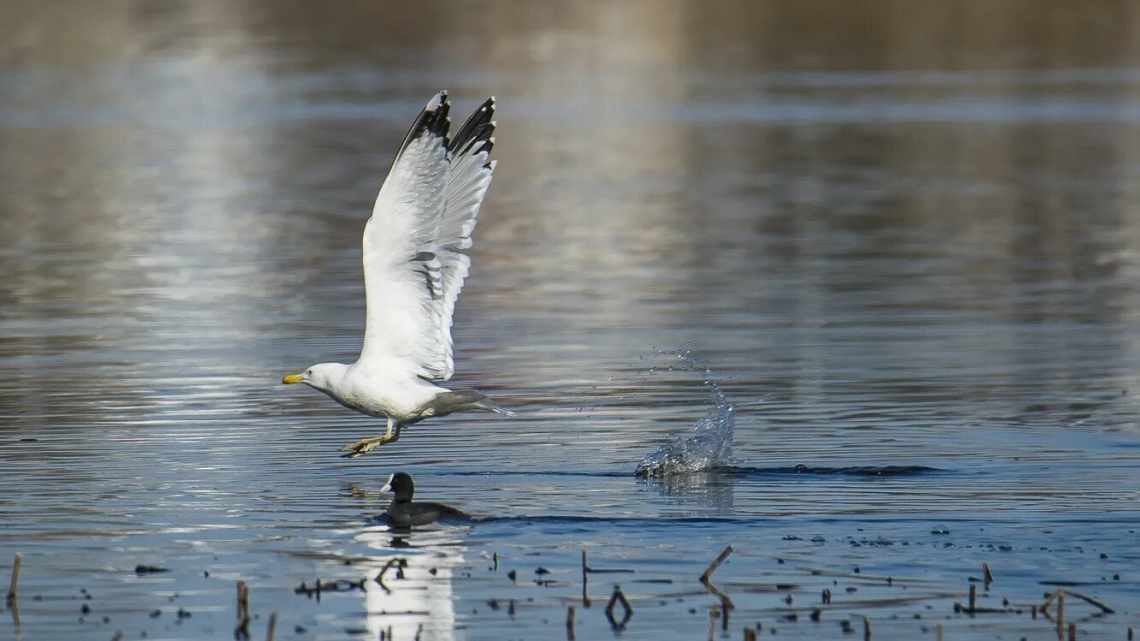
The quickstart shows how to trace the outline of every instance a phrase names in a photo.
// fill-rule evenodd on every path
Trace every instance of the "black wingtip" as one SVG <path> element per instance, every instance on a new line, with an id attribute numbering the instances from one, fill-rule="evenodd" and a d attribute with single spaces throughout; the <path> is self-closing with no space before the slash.
<path id="1" fill-rule="evenodd" d="M 450 125 L 448 115 L 450 108 L 447 90 L 441 90 L 428 101 L 413 123 L 398 150 L 396 156 L 397 161 L 408 146 L 426 132 L 446 140 Z"/>
<path id="2" fill-rule="evenodd" d="M 465 154 L 474 145 L 479 142 L 488 140 L 493 134 L 495 130 L 495 124 L 493 120 L 495 109 L 496 99 L 492 96 L 483 102 L 462 125 L 448 145 L 449 153 Z"/>
<path id="3" fill-rule="evenodd" d="M 432 100 L 425 109 L 426 112 L 438 98 L 438 103 L 435 108 L 430 110 L 431 116 L 426 128 L 431 134 L 441 137 L 446 137 L 450 126 L 450 121 L 448 118 L 450 107 L 446 90 L 441 90 Z"/>

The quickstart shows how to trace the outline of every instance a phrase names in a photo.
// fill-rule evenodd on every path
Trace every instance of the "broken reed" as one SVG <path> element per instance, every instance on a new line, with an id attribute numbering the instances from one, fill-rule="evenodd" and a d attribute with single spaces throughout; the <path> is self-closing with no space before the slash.
<path id="1" fill-rule="evenodd" d="M 582 602 L 584 608 L 589 608 L 591 604 L 588 595 L 588 591 L 587 587 L 588 583 L 588 576 L 587 553 L 584 547 L 581 552 L 581 563 L 582 585 Z"/>
<path id="2" fill-rule="evenodd" d="M 18 584 L 22 561 L 22 554 L 16 553 L 14 557 L 12 570 L 9 587 L 6 598 L 6 601 L 9 606 L 17 600 L 18 596 Z"/>
<path id="3" fill-rule="evenodd" d="M 249 591 L 247 584 L 243 581 L 239 580 L 236 585 L 236 620 L 237 624 L 234 633 L 235 639 L 247 639 L 250 637 L 248 628 L 250 620 L 249 605 L 248 601 Z"/>
<path id="4" fill-rule="evenodd" d="M 720 553 L 707 567 L 703 574 L 699 578 L 700 582 L 705 586 L 706 590 L 721 600 L 721 609 L 724 615 L 722 628 L 727 631 L 728 619 L 728 611 L 735 608 L 733 601 L 725 594 L 720 591 L 716 586 L 711 583 L 711 576 L 728 557 L 733 551 L 733 546 L 727 545 Z"/>
<path id="5" fill-rule="evenodd" d="M 1065 603 L 1068 597 L 1080 599 L 1099 609 L 1104 614 L 1112 614 L 1116 611 L 1097 598 L 1071 591 L 1059 589 L 1047 594 L 1043 604 L 1030 606 L 1032 618 L 1036 619 L 1039 611 L 1048 617 L 1050 606 L 1056 603 L 1054 618 L 1057 638 L 1075 641 L 1078 637 L 1077 624 L 1065 620 Z M 710 610 L 710 624 L 721 618 L 723 630 L 728 628 L 728 611 L 734 607 L 732 601 L 711 583 L 711 577 L 735 549 L 729 544 L 709 564 L 699 579 L 709 592 L 721 599 L 721 607 Z M 633 609 L 619 587 L 615 585 L 605 613 L 613 630 L 620 632 L 632 618 Z M 237 581 L 237 603 L 235 639 L 249 639 L 248 626 L 251 618 L 249 604 L 249 586 L 243 581 Z M 17 553 L 14 557 L 6 600 L 18 627 L 20 622 L 16 608 L 23 555 Z M 592 570 L 587 563 L 587 554 L 584 548 L 581 553 L 584 607 L 589 607 L 587 584 L 589 572 L 623 572 L 628 570 Z M 977 591 L 975 585 L 970 584 L 967 609 L 955 604 L 956 611 L 962 609 L 969 613 L 982 612 L 1012 612 L 1010 609 L 996 610 L 977 607 Z M 382 578 L 387 570 L 395 569 L 398 578 L 402 578 L 405 559 L 390 559 L 375 580 L 384 588 Z M 571 605 L 567 610 L 565 624 L 568 641 L 575 641 L 576 608 Z M 266 640 L 274 641 L 278 613 L 272 612 L 268 620 Z M 863 641 L 870 641 L 872 634 L 870 618 L 863 617 Z M 744 627 L 744 640 L 757 639 L 760 627 L 758 623 L 756 628 Z M 982 563 L 983 581 L 987 585 L 995 580 L 987 563 Z M 942 641 L 944 633 L 943 624 L 934 625 L 935 641 Z M 822 604 L 831 604 L 832 596 L 830 589 L 823 589 L 821 595 Z M 1134 641 L 1136 637 L 1134 627 L 1127 627 L 1127 641 Z M 620 605 L 624 611 L 620 621 L 614 615 L 615 607 Z M 853 632 L 848 621 L 842 621 L 845 635 Z M 392 638 L 390 629 L 381 632 L 381 638 Z M 820 610 L 816 608 L 811 618 L 818 623 Z M 319 579 L 315 587 L 318 594 L 321 587 Z M 495 570 L 499 563 L 494 558 Z M 420 636 L 422 625 L 416 636 Z M 122 638 L 120 632 L 115 638 Z"/>

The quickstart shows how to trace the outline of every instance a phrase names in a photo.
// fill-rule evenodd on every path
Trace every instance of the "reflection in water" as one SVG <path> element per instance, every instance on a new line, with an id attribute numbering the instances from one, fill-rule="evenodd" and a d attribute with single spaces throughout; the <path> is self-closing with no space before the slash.
<path id="1" fill-rule="evenodd" d="M 369 638 L 380 638 L 381 631 L 389 639 L 434 639 L 442 641 L 455 638 L 456 621 L 453 600 L 453 574 L 465 561 L 461 534 L 454 529 L 418 530 L 407 540 L 397 537 L 386 527 L 367 528 L 356 536 L 356 540 L 384 553 L 369 562 L 367 579 L 374 579 L 390 562 L 402 559 L 407 564 L 393 565 L 385 571 L 383 585 L 374 580 L 365 580 L 365 612 Z"/>
<path id="2" fill-rule="evenodd" d="M 716 516 L 732 514 L 734 509 L 734 474 L 714 471 L 698 471 L 679 474 L 670 474 L 650 477 L 641 481 L 645 486 L 656 490 L 669 499 L 670 515 L 685 514 L 696 514 Z"/>

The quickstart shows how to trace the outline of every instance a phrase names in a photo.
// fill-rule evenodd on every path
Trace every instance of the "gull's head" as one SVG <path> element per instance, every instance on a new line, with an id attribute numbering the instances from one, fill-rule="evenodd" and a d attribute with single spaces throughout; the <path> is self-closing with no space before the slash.
<path id="1" fill-rule="evenodd" d="M 394 492 L 396 501 L 410 501 L 414 493 L 414 482 L 409 474 L 402 472 L 398 472 L 391 475 L 388 479 L 385 485 L 381 488 L 381 492 Z"/>
<path id="2" fill-rule="evenodd" d="M 290 384 L 303 383 L 321 391 L 328 391 L 339 381 L 348 366 L 338 363 L 322 363 L 311 366 L 301 373 L 285 375 L 282 379 L 282 384 Z"/>

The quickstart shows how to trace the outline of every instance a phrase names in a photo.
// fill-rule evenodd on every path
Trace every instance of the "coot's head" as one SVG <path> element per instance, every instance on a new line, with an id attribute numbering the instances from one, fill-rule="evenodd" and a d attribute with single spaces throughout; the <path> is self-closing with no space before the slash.
<path id="1" fill-rule="evenodd" d="M 402 472 L 398 472 L 391 475 L 381 491 L 386 492 L 392 491 L 395 495 L 395 501 L 400 502 L 411 501 L 414 493 L 414 482 L 409 474 Z"/>

